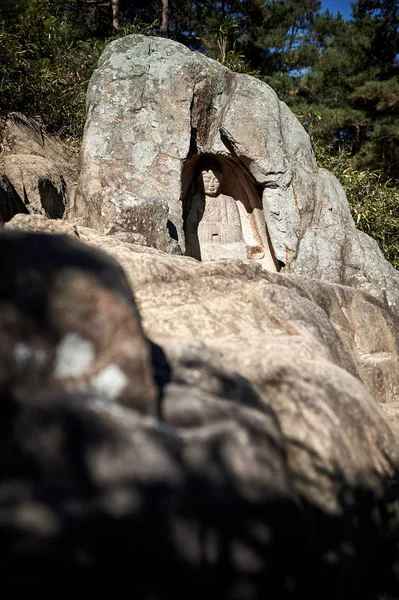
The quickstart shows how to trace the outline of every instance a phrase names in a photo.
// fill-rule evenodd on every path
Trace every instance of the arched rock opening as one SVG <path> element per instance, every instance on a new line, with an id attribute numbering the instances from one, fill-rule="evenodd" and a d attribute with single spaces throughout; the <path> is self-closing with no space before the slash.
<path id="1" fill-rule="evenodd" d="M 185 239 L 185 254 L 204 261 L 231 258 L 248 259 L 257 261 L 268 270 L 275 271 L 279 270 L 279 261 L 275 258 L 266 226 L 259 192 L 249 174 L 237 161 L 221 156 L 206 155 L 189 159 L 185 164 L 182 176 L 183 218 Z"/>

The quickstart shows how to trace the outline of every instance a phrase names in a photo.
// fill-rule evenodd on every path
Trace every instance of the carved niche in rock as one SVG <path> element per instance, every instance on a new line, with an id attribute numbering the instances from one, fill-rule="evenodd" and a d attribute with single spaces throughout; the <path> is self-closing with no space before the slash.
<path id="1" fill-rule="evenodd" d="M 186 254 L 202 261 L 211 261 L 230 258 L 256 260 L 269 270 L 277 271 L 277 262 L 272 251 L 267 232 L 261 203 L 255 188 L 241 166 L 228 159 L 211 157 L 193 159 L 187 163 L 183 175 L 183 195 L 184 228 L 186 244 Z"/>

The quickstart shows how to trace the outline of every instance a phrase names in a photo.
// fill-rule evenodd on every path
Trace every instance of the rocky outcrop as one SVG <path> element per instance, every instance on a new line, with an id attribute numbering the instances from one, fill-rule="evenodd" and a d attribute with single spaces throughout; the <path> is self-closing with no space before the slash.
<path id="1" fill-rule="evenodd" d="M 73 241 L 66 237 L 51 238 L 47 235 L 35 235 L 14 231 L 0 236 L 1 256 L 1 300 L 2 304 L 1 337 L 3 341 L 2 385 L 11 385 L 10 393 L 23 396 L 45 395 L 55 390 L 96 392 L 117 403 L 120 398 L 139 409 L 144 395 L 146 400 L 143 410 L 155 412 L 155 394 L 150 372 L 148 351 L 133 298 L 122 274 L 113 263 L 97 252 L 74 246 Z"/>
<path id="2" fill-rule="evenodd" d="M 252 381 L 256 378 L 252 368 L 258 362 L 260 371 L 265 368 L 278 343 L 287 364 L 296 364 L 298 355 L 314 360 L 328 360 L 359 378 L 383 409 L 391 411 L 399 392 L 399 345 L 398 318 L 395 311 L 374 296 L 353 288 L 290 274 L 267 273 L 254 263 L 228 262 L 202 264 L 184 257 L 175 257 L 172 261 L 168 255 L 153 249 L 121 240 L 116 236 L 101 234 L 92 229 L 73 225 L 65 221 L 52 221 L 36 215 L 29 216 L 20 214 L 6 224 L 6 229 L 65 234 L 106 252 L 112 256 L 122 265 L 139 304 L 148 335 L 155 338 L 173 335 L 179 338 L 215 340 L 216 347 L 223 346 L 223 355 L 230 348 L 227 362 Z M 241 353 L 236 354 L 237 344 L 241 344 L 249 359 L 243 362 Z M 244 362 L 249 364 L 248 372 L 243 367 Z M 258 351 L 261 346 L 264 352 L 261 356 Z M 384 407 L 388 402 L 392 408 Z M 266 292 L 271 294 L 267 301 Z"/>
<path id="3" fill-rule="evenodd" d="M 307 135 L 297 120 L 269 87 L 247 76 L 234 74 L 215 62 L 167 40 L 130 36 L 109 44 L 91 81 L 78 195 L 70 202 L 67 220 L 50 220 L 44 205 L 31 212 L 17 193 L 26 187 L 33 159 L 45 169 L 40 149 L 51 143 L 36 138 L 24 170 L 13 178 L 10 149 L 19 156 L 27 125 L 12 119 L 4 153 L 9 175 L 0 179 L 0 215 L 6 227 L 0 234 L 0 430 L 0 570 L 5 597 L 13 598 L 39 591 L 41 597 L 52 597 L 62 581 L 62 593 L 129 595 L 139 598 L 245 599 L 375 600 L 396 598 L 398 586 L 399 499 L 398 408 L 399 377 L 398 274 L 382 257 L 377 245 L 354 227 L 342 188 L 329 172 L 317 168 Z"/>
<path id="4" fill-rule="evenodd" d="M 299 276 L 266 272 L 257 262 L 225 261 L 203 263 L 127 242 L 79 226 L 68 231 L 70 239 L 11 231 L 0 237 L 2 256 L 15 256 L 2 287 L 4 325 L 7 329 L 2 388 L 8 399 L 5 427 L 12 417 L 16 434 L 7 439 L 19 457 L 29 456 L 30 471 L 22 459 L 24 490 L 13 495 L 15 508 L 9 512 L 9 492 L 0 490 L 0 524 L 6 521 L 13 534 L 26 536 L 28 547 L 9 552 L 2 565 L 9 577 L 37 552 L 40 559 L 34 577 L 40 578 L 44 567 L 58 578 L 68 570 L 70 581 L 106 589 L 110 577 L 139 595 L 172 598 L 181 590 L 197 599 L 216 591 L 223 598 L 262 598 L 270 589 L 273 597 L 319 598 L 321 588 L 325 598 L 376 598 L 396 584 L 393 564 L 396 520 L 398 471 L 397 439 L 363 381 L 382 400 L 390 400 L 396 385 L 387 380 L 364 376 L 367 359 L 396 362 L 398 344 L 391 310 L 364 292 Z M 145 344 L 127 285 L 115 263 L 70 238 L 75 237 L 114 256 L 128 274 L 150 344 L 152 369 L 157 391 L 156 406 Z M 17 216 L 6 228 L 30 227 L 44 232 L 49 222 L 38 216 Z M 113 364 L 128 385 L 108 386 L 105 374 Z M 131 581 L 131 560 L 137 567 L 137 576 Z M 25 589 L 21 577 L 16 589 Z M 107 563 L 107 578 L 100 566 Z M 66 225 L 51 223 L 52 230 Z"/>
<path id="5" fill-rule="evenodd" d="M 223 231 L 200 233 L 201 216 L 191 219 L 193 199 L 206 215 L 208 202 L 198 179 L 203 159 L 214 162 L 213 170 L 224 174 L 218 207 L 237 202 L 242 222 L 243 242 L 249 249 L 248 258 L 263 256 L 250 248 L 261 246 L 264 256 L 271 252 L 271 259 L 266 261 L 268 270 L 283 266 L 292 272 L 373 292 L 382 300 L 387 296 L 392 305 L 397 303 L 398 274 L 384 259 L 376 244 L 355 228 L 343 189 L 331 173 L 317 167 L 308 136 L 296 118 L 269 86 L 249 76 L 233 73 L 218 63 L 175 42 L 141 36 L 127 36 L 108 45 L 91 79 L 88 94 L 88 114 L 81 155 L 82 167 L 76 200 L 70 208 L 70 217 L 103 233 L 130 232 L 143 234 L 155 248 L 166 250 L 172 239 L 185 254 L 188 228 L 198 227 L 198 235 L 209 235 L 213 242 L 223 237 Z M 216 208 L 217 217 L 207 217 L 207 223 L 222 219 L 219 212 L 227 209 Z M 240 241 L 238 232 L 232 239 L 236 246 Z"/>
<path id="6" fill-rule="evenodd" d="M 65 213 L 68 195 L 73 194 L 75 189 L 77 171 L 76 158 L 71 150 L 54 137 L 48 136 L 37 122 L 19 113 L 11 113 L 6 120 L 2 140 L 2 152 L 0 156 L 0 171 L 13 187 L 18 197 L 18 207 L 14 203 L 12 211 L 5 221 L 20 212 L 26 212 L 32 214 L 41 214 L 53 219 L 61 219 Z M 3 213 L 8 213 L 3 207 L 5 203 L 1 202 L 0 209 Z"/>

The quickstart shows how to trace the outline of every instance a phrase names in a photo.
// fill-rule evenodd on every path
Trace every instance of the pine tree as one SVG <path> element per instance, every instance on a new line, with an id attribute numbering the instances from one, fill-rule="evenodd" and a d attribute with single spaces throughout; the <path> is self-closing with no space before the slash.
<path id="1" fill-rule="evenodd" d="M 399 177 L 399 66 L 397 58 L 399 51 L 399 39 L 398 24 L 399 4 L 397 0 L 359 0 L 353 7 L 353 19 L 346 22 L 327 14 L 315 20 L 314 40 L 318 47 L 319 56 L 312 69 L 304 79 L 299 89 L 298 110 L 311 125 L 314 136 L 335 147 L 337 151 L 344 150 L 351 152 L 359 169 L 368 166 L 381 169 L 387 177 Z"/>

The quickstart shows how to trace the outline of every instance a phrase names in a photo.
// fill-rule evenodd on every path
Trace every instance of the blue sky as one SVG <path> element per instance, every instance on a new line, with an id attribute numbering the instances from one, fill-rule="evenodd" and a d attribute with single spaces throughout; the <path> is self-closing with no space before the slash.
<path id="1" fill-rule="evenodd" d="M 328 9 L 334 14 L 339 11 L 343 15 L 344 19 L 349 19 L 351 15 L 351 2 L 355 0 L 322 0 L 322 9 Z"/>

